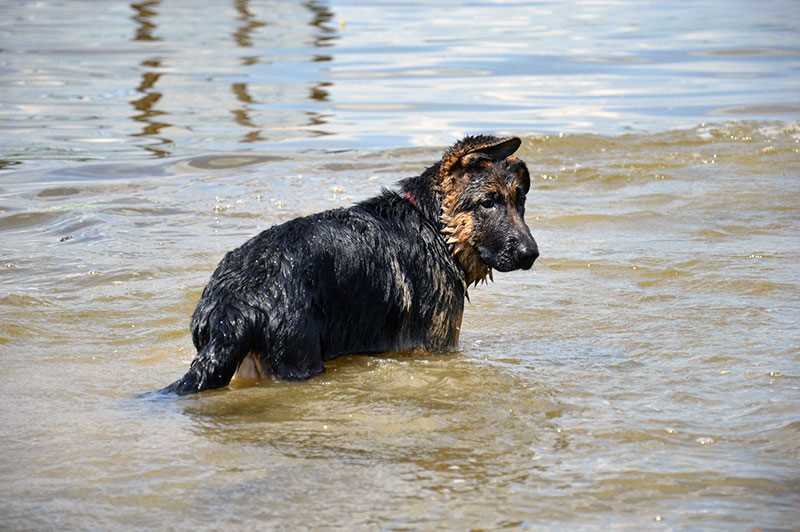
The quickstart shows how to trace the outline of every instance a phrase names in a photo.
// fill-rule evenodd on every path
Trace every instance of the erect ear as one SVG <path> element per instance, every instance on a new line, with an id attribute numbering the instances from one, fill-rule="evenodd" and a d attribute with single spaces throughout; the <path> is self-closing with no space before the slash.
<path id="1" fill-rule="evenodd" d="M 477 147 L 464 155 L 465 158 L 476 155 L 488 157 L 491 161 L 500 161 L 505 159 L 517 151 L 521 144 L 521 140 L 516 137 L 509 137 L 496 140 L 498 141 Z"/>
<path id="2" fill-rule="evenodd" d="M 530 175 L 526 165 L 523 161 L 519 160 L 515 160 L 511 166 L 511 168 L 515 175 L 521 187 L 522 187 L 526 194 L 530 191 Z"/>

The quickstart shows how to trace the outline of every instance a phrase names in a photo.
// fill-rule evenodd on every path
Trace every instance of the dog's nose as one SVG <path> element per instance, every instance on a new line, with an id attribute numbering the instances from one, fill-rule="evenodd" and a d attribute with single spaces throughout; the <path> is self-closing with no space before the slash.
<path id="1" fill-rule="evenodd" d="M 521 268 L 526 270 L 530 269 L 539 255 L 538 245 L 533 241 L 529 243 L 524 243 L 519 246 L 517 252 L 518 260 Z"/>

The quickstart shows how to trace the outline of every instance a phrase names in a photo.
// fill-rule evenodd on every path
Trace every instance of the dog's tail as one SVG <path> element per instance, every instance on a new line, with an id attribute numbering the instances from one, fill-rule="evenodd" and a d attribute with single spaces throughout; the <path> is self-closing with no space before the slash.
<path id="1" fill-rule="evenodd" d="M 232 346 L 226 346 L 216 341 L 212 340 L 203 347 L 192 362 L 190 368 L 184 376 L 158 392 L 162 394 L 169 394 L 186 395 L 210 389 L 223 387 L 228 385 L 247 352 Z"/>
<path id="2" fill-rule="evenodd" d="M 263 318 L 253 308 L 227 292 L 221 291 L 207 298 L 208 286 L 192 317 L 192 328 L 193 342 L 199 351 L 184 376 L 157 393 L 185 395 L 227 386 L 232 379 L 237 369 L 253 346 L 254 331 L 262 331 Z"/>

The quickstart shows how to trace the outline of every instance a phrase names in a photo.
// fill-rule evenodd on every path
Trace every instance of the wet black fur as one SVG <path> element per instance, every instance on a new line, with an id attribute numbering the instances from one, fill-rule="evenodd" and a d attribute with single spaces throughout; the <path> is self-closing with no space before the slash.
<path id="1" fill-rule="evenodd" d="M 416 348 L 437 351 L 451 350 L 457 345 L 466 292 L 465 277 L 441 232 L 442 197 L 436 186 L 438 163 L 421 175 L 401 181 L 399 192 L 388 191 L 348 208 L 337 209 L 297 219 L 268 229 L 224 256 L 205 289 L 192 318 L 192 338 L 198 353 L 186 374 L 161 392 L 187 394 L 228 385 L 242 359 L 250 352 L 258 353 L 264 371 L 282 379 L 306 379 L 322 372 L 325 361 L 344 354 L 410 350 Z"/>
<path id="2" fill-rule="evenodd" d="M 402 181 L 402 191 L 412 192 L 416 206 L 396 192 L 389 191 L 346 209 L 337 209 L 293 220 L 266 230 L 223 258 L 205 289 L 192 318 L 192 338 L 198 353 L 186 375 L 162 391 L 184 394 L 228 385 L 241 360 L 251 351 L 261 353 L 262 364 L 275 376 L 285 379 L 306 379 L 323 371 L 323 361 L 348 353 L 372 353 L 421 347 L 439 352 L 456 346 L 465 291 L 463 274 L 451 257 L 448 248 L 439 231 L 438 215 L 440 203 L 431 190 L 435 166 L 422 176 Z M 449 325 L 445 335 L 429 335 L 430 324 L 436 318 Z"/>

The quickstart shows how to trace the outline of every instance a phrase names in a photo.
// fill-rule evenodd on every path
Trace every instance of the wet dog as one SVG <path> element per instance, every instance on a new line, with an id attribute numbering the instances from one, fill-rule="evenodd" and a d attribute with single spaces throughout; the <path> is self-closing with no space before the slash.
<path id="1" fill-rule="evenodd" d="M 492 268 L 502 272 L 531 268 L 538 255 L 538 247 L 524 220 L 525 200 L 531 184 L 526 164 L 512 155 L 521 146 L 519 138 L 466 137 L 448 149 L 440 161 L 418 176 L 400 181 L 398 191 L 389 191 L 345 209 L 337 209 L 297 219 L 268 229 L 225 256 L 207 284 L 192 318 L 192 339 L 198 352 L 185 376 L 160 391 L 182 395 L 227 386 L 233 377 L 256 380 L 269 376 L 285 379 L 307 379 L 324 371 L 324 361 L 346 354 L 415 350 L 448 351 L 457 347 L 467 287 L 491 276 Z"/>

